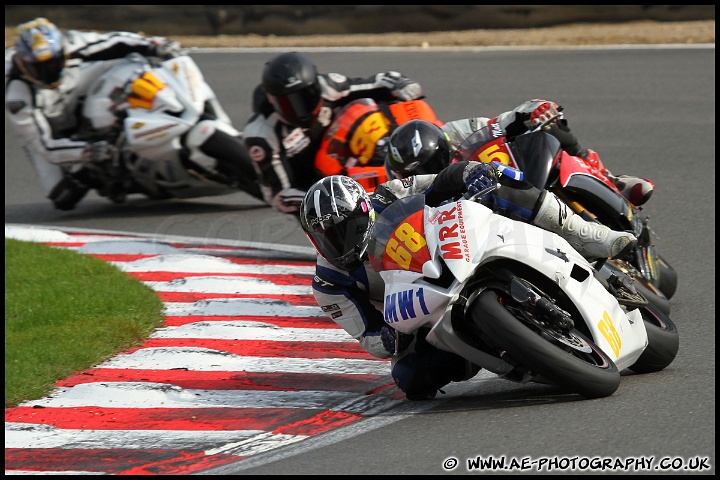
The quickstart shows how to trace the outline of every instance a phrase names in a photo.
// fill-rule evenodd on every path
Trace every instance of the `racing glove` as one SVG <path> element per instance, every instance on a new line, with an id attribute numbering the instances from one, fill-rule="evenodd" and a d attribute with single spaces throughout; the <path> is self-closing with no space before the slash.
<path id="1" fill-rule="evenodd" d="M 286 188 L 277 193 L 273 199 L 273 204 L 277 210 L 283 213 L 295 213 L 299 212 L 302 202 L 306 192 L 293 188 Z"/>
<path id="2" fill-rule="evenodd" d="M 393 96 L 399 100 L 406 101 L 417 99 L 422 97 L 422 89 L 419 83 L 403 76 L 399 72 L 391 71 L 384 74 L 379 74 L 383 76 L 379 80 L 380 85 L 391 90 Z"/>
<path id="3" fill-rule="evenodd" d="M 405 334 L 394 329 L 385 324 L 381 330 L 381 339 L 383 346 L 389 354 L 403 353 L 410 346 L 414 339 L 414 335 Z"/>
<path id="4" fill-rule="evenodd" d="M 468 198 L 497 184 L 497 176 L 495 168 L 489 164 L 478 162 L 471 162 L 468 166 L 463 174 Z"/>
<path id="5" fill-rule="evenodd" d="M 529 119 L 524 122 L 525 126 L 529 129 L 533 129 L 539 127 L 546 129 L 552 126 L 558 119 L 562 118 L 562 107 L 553 102 L 540 99 L 533 99 L 526 103 L 525 107 L 529 110 Z"/>

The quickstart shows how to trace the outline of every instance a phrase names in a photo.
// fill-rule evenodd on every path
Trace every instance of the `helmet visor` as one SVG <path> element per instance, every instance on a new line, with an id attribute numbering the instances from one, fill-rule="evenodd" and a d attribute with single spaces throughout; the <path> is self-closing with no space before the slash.
<path id="1" fill-rule="evenodd" d="M 356 215 L 346 218 L 341 222 L 318 231 L 308 232 L 307 234 L 317 250 L 331 263 L 339 268 L 352 269 L 359 266 L 361 256 L 365 253 L 369 237 L 370 217 L 367 213 L 363 215 Z"/>
<path id="2" fill-rule="evenodd" d="M 321 105 L 321 95 L 319 89 L 316 85 L 311 85 L 301 90 L 284 95 L 276 95 L 268 94 L 268 98 L 275 110 L 291 124 L 299 126 L 308 127 L 312 124 L 319 112 Z"/>
<path id="3" fill-rule="evenodd" d="M 60 80 L 65 63 L 64 55 L 51 57 L 49 60 L 42 61 L 34 59 L 28 60 L 19 56 L 19 66 L 24 75 L 44 86 L 50 86 L 56 84 Z"/>
<path id="4" fill-rule="evenodd" d="M 423 162 L 424 161 L 417 161 L 410 164 L 399 170 L 399 174 L 401 178 L 406 178 L 413 175 L 436 174 L 446 167 L 449 163 L 446 157 L 448 152 L 443 149 L 439 149 L 436 153 Z"/>

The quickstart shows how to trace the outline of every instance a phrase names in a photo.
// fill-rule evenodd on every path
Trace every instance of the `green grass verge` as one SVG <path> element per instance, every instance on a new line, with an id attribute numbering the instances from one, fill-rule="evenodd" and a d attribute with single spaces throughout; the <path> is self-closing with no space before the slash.
<path id="1" fill-rule="evenodd" d="M 163 304 L 153 290 L 105 261 L 69 250 L 40 244 L 5 239 L 5 408 L 15 406 L 22 402 L 45 397 L 54 387 L 56 381 L 84 369 L 95 365 L 124 349 L 141 344 L 148 335 L 164 321 Z"/>

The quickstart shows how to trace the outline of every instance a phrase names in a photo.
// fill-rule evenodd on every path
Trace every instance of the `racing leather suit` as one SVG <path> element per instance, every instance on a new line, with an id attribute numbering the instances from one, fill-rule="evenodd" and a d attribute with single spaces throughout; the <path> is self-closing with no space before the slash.
<path id="1" fill-rule="evenodd" d="M 571 155 L 578 157 L 583 160 L 592 168 L 596 168 L 609 177 L 627 199 L 636 205 L 642 205 L 650 198 L 654 189 L 654 183 L 650 179 L 627 175 L 616 176 L 604 165 L 599 156 L 594 150 L 584 148 L 579 144 L 576 136 L 569 128 L 567 120 L 563 118 L 561 112 L 562 108 L 549 101 L 538 99 L 533 99 L 524 102 L 513 110 L 504 112 L 493 118 L 481 117 L 474 117 L 448 122 L 442 127 L 450 144 L 451 150 L 455 150 L 471 133 L 489 125 L 493 125 L 492 130 L 495 138 L 505 136 L 508 141 L 513 141 L 517 136 L 527 132 L 533 128 L 533 120 L 549 112 L 553 112 L 554 121 L 546 125 L 543 130 L 557 138 L 560 142 L 561 148 Z"/>
<path id="2" fill-rule="evenodd" d="M 527 123 L 531 117 L 532 113 L 541 105 L 551 103 L 544 100 L 534 100 L 525 101 L 514 109 L 500 114 L 495 117 L 475 117 L 447 122 L 442 128 L 450 144 L 451 150 L 455 150 L 469 135 L 478 130 L 489 125 L 495 125 L 493 131 L 496 137 L 506 136 L 507 141 L 513 141 L 517 136 L 527 132 L 530 128 Z M 569 154 L 583 157 L 588 154 L 578 143 L 576 136 L 570 130 L 565 119 L 559 117 L 554 125 L 547 130 L 559 140 L 563 149 Z"/>
<path id="3" fill-rule="evenodd" d="M 77 112 L 88 89 L 97 78 L 116 63 L 110 60 L 119 59 L 132 52 L 169 58 L 179 53 L 179 45 L 160 37 L 146 37 L 130 32 L 117 32 L 101 33 L 70 30 L 63 33 L 64 47 L 67 59 L 60 85 L 53 89 L 37 87 L 24 78 L 16 63 L 14 46 L 5 50 L 6 120 L 11 123 L 37 173 L 39 181 L 46 195 L 52 199 L 52 194 L 61 195 L 56 189 L 72 174 L 76 174 L 82 169 L 81 162 L 89 142 L 73 140 L 71 136 L 79 124 Z"/>

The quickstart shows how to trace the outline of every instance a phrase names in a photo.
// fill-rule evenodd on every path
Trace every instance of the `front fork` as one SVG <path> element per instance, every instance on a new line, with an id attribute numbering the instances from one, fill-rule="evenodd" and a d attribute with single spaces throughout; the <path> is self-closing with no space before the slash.
<path id="1" fill-rule="evenodd" d="M 535 309 L 542 317 L 546 318 L 554 325 L 564 330 L 570 330 L 574 328 L 574 323 L 569 313 L 558 306 L 550 300 L 540 291 L 536 291 L 536 287 L 528 282 L 515 276 L 511 281 L 510 286 L 510 294 L 515 301 L 527 308 L 530 307 Z"/>

